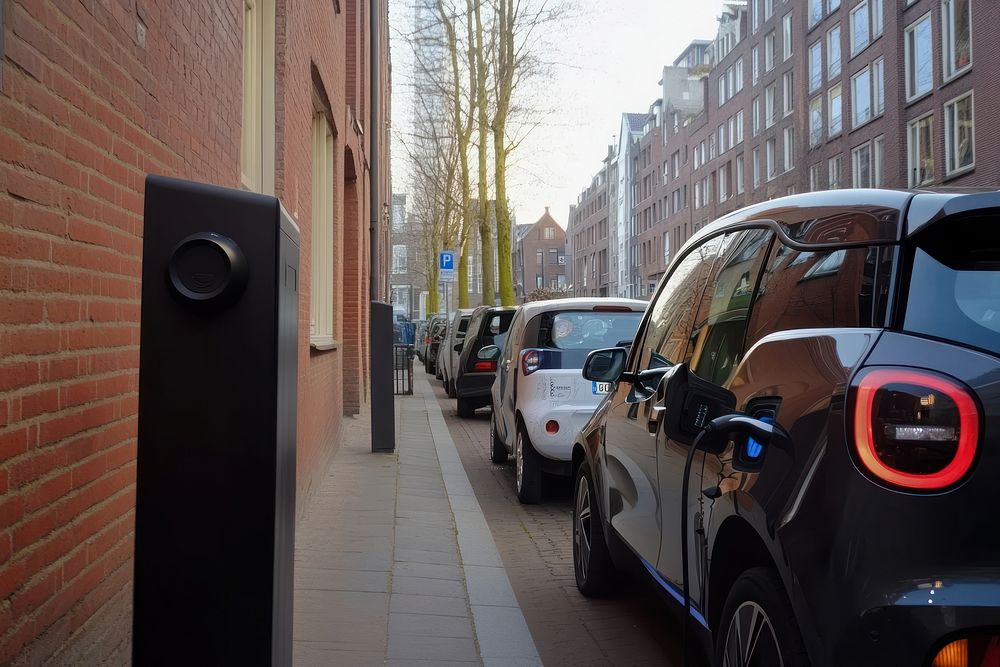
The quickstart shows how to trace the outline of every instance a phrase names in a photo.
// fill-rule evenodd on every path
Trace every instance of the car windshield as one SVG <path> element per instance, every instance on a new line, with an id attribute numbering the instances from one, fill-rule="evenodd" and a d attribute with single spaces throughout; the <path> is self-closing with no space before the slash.
<path id="1" fill-rule="evenodd" d="M 570 312 L 548 313 L 543 317 L 539 331 L 539 346 L 567 350 L 591 350 L 628 344 L 632 341 L 643 312 L 614 312 L 572 311 Z"/>

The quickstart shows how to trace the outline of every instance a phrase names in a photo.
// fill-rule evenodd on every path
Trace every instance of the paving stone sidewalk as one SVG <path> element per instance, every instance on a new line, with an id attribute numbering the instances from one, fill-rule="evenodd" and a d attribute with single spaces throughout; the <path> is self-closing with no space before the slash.
<path id="1" fill-rule="evenodd" d="M 416 375 L 414 396 L 396 396 L 396 453 L 371 454 L 368 417 L 349 419 L 339 448 L 320 486 L 314 491 L 296 533 L 294 657 L 295 665 L 541 665 L 537 652 L 488 527 L 427 379 Z"/>

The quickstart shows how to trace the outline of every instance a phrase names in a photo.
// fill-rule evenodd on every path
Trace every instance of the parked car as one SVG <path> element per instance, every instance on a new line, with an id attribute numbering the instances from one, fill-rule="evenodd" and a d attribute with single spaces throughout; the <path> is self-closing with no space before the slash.
<path id="1" fill-rule="evenodd" d="M 428 321 L 424 320 L 416 321 L 416 327 L 414 347 L 415 354 L 420 361 L 423 362 L 425 357 L 428 335 Z"/>
<path id="2" fill-rule="evenodd" d="M 584 382 L 580 372 L 589 351 L 632 339 L 646 305 L 644 301 L 610 298 L 572 298 L 528 303 L 517 310 L 502 351 L 495 345 L 481 349 L 476 356 L 484 360 L 499 360 L 497 378 L 491 388 L 491 458 L 496 463 L 505 463 L 511 453 L 515 458 L 515 482 L 518 496 L 522 503 L 537 503 L 543 495 L 543 473 L 571 475 L 571 455 L 574 436 L 589 418 L 610 384 Z"/>
<path id="3" fill-rule="evenodd" d="M 630 350 L 612 349 L 592 353 L 582 373 L 591 382 L 608 382 L 612 388 L 576 439 L 572 457 L 574 469 L 573 551 L 577 585 L 586 596 L 606 591 L 614 568 L 638 559 L 649 577 L 686 608 L 685 619 L 716 664 L 803 665 L 998 665 L 1000 657 L 1000 531 L 989 528 L 1000 475 L 1000 263 L 1000 193 L 917 193 L 871 190 L 840 190 L 785 197 L 737 211 L 699 231 L 674 257 L 648 308 Z"/>
<path id="4" fill-rule="evenodd" d="M 479 350 L 490 345 L 501 345 L 514 317 L 516 309 L 512 307 L 481 306 L 473 311 L 461 349 L 455 372 L 455 389 L 457 401 L 457 412 L 460 417 L 471 417 L 477 408 L 488 406 L 490 402 L 490 391 L 496 376 L 497 363 L 495 359 L 486 360 L 477 358 Z"/>
<path id="5" fill-rule="evenodd" d="M 447 325 L 446 315 L 442 314 L 438 314 L 431 317 L 428 323 L 428 332 L 426 337 L 425 360 L 424 358 L 425 370 L 428 374 L 437 373 L 437 358 L 440 345 L 446 331 Z"/>
<path id="6" fill-rule="evenodd" d="M 460 309 L 455 312 L 449 327 L 446 342 L 442 344 L 439 354 L 443 386 L 446 390 L 448 397 L 452 398 L 456 397 L 454 380 L 461 348 L 464 341 L 473 309 Z"/>

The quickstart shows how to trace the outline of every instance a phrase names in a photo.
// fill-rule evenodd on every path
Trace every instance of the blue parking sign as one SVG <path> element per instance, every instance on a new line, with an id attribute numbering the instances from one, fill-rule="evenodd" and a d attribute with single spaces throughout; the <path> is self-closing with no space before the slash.
<path id="1" fill-rule="evenodd" d="M 439 269 L 445 271 L 449 271 L 454 269 L 454 253 L 451 251 L 441 251 L 439 257 Z"/>

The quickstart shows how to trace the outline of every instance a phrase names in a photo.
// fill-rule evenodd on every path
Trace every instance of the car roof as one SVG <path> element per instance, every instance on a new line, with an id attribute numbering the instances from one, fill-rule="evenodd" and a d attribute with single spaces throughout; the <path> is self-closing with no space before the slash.
<path id="1" fill-rule="evenodd" d="M 606 297 L 589 298 L 585 296 L 573 298 L 558 299 L 529 302 L 520 307 L 524 313 L 524 317 L 531 317 L 539 313 L 557 311 L 590 310 L 597 306 L 627 306 L 635 312 L 644 312 L 649 302 L 633 299 Z"/>

